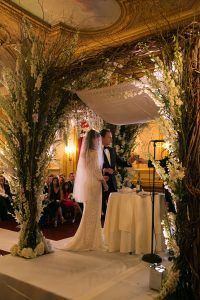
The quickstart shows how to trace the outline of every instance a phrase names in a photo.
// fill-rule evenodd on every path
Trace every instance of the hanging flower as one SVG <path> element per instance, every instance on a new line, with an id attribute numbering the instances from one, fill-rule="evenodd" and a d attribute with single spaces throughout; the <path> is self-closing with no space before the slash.
<path id="1" fill-rule="evenodd" d="M 40 73 L 37 77 L 35 84 L 35 88 L 36 90 L 40 90 L 42 83 L 43 77 L 44 76 Z"/>
<path id="2" fill-rule="evenodd" d="M 38 113 L 34 113 L 33 115 L 32 113 L 32 117 L 33 123 L 37 123 L 38 121 L 38 116 L 39 118 Z"/>

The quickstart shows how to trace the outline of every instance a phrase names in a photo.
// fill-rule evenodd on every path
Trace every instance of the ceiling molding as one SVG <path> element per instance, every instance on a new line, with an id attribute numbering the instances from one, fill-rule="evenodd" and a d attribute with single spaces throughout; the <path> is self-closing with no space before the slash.
<path id="1" fill-rule="evenodd" d="M 40 18 L 34 15 L 30 12 L 24 9 L 12 2 L 8 0 L 2 0 L 0 4 L 0 8 L 1 7 L 11 15 L 15 15 L 15 17 L 18 21 L 22 19 L 24 16 L 28 19 L 30 20 L 33 25 L 41 27 L 42 30 L 48 31 L 52 33 L 56 32 L 59 30 L 65 30 L 70 32 L 79 31 L 81 35 L 86 36 L 96 35 L 100 35 L 110 33 L 112 32 L 113 34 L 119 31 L 119 30 L 128 26 L 131 20 L 131 17 L 127 18 L 128 15 L 132 13 L 129 6 L 129 0 L 115 0 L 118 4 L 120 8 L 121 12 L 120 16 L 117 21 L 112 24 L 112 25 L 102 29 L 94 30 L 95 29 L 87 30 L 82 30 L 81 28 L 70 26 L 62 22 L 58 22 L 57 24 L 53 25 L 51 25 Z"/>
<path id="2" fill-rule="evenodd" d="M 126 0 L 116 0 L 120 6 L 121 10 L 121 14 L 119 19 L 114 24 L 107 28 L 98 30 L 79 30 L 80 34 L 80 47 L 78 52 L 87 51 L 93 51 L 115 45 L 119 45 L 125 42 L 134 41 L 163 31 L 170 30 L 187 22 L 192 21 L 196 15 L 196 17 L 200 16 L 200 0 L 189 0 L 191 1 L 182 0 L 178 1 L 184 4 L 182 9 L 178 11 L 176 10 L 174 5 L 170 11 L 170 16 L 167 16 L 166 11 L 161 11 L 157 16 L 154 11 L 154 16 L 148 15 L 148 9 L 140 11 L 138 7 L 140 1 Z M 44 31 L 48 34 L 50 38 L 62 31 L 69 33 L 76 31 L 76 29 L 61 22 L 53 26 L 52 26 L 18 6 L 7 0 L 0 0 L 0 12 L 1 16 L 0 25 L 0 43 L 6 39 L 6 34 L 8 34 L 8 39 L 11 46 L 18 40 L 20 39 L 20 24 L 24 16 L 30 21 L 34 29 L 38 31 Z M 158 5 L 162 2 L 161 4 L 168 3 L 173 0 L 154 0 Z M 143 7 L 149 3 L 152 5 L 152 0 L 143 0 Z M 145 13 L 149 17 L 145 19 Z M 11 49 L 8 50 L 13 54 Z M 161 10 L 162 7 L 157 6 Z"/>
<path id="3" fill-rule="evenodd" d="M 168 31 L 171 31 L 177 27 L 181 27 L 195 20 L 200 19 L 200 6 L 199 9 L 195 11 L 195 15 L 193 10 L 189 10 L 172 16 L 166 19 L 159 20 L 155 23 L 153 22 L 123 31 L 110 38 L 109 37 L 105 37 L 100 40 L 91 40 L 89 44 L 82 44 L 79 51 L 94 51 L 100 48 L 105 48 L 109 46 L 113 46 L 120 45 L 126 42 L 135 41 L 149 36 Z"/>
<path id="4" fill-rule="evenodd" d="M 2 46 L 10 43 L 11 39 L 10 34 L 8 31 L 9 30 L 6 30 L 4 26 L 0 24 L 0 46 Z"/>

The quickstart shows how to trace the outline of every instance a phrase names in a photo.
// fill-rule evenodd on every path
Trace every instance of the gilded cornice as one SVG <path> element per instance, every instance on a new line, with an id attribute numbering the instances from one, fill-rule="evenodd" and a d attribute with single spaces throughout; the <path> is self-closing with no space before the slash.
<path id="1" fill-rule="evenodd" d="M 116 22 L 110 26 L 104 29 L 94 30 L 93 29 L 89 30 L 83 30 L 80 28 L 75 28 L 66 24 L 62 22 L 60 22 L 54 25 L 51 25 L 27 11 L 8 0 L 7 1 L 1 0 L 0 3 L 0 8 L 1 8 L 5 11 L 11 16 L 15 18 L 18 22 L 20 21 L 22 17 L 26 16 L 26 18 L 30 20 L 33 25 L 34 26 L 38 26 L 42 29 L 49 32 L 49 33 L 53 33 L 58 31 L 61 30 L 65 30 L 70 32 L 77 31 L 78 30 L 82 36 L 103 35 L 112 33 L 113 34 L 117 32 L 123 28 L 127 27 L 131 21 L 131 17 L 132 11 L 130 10 L 129 1 L 125 0 L 115 0 L 119 5 L 121 12 L 120 16 Z"/>
<path id="2" fill-rule="evenodd" d="M 79 52 L 86 51 L 94 51 L 100 48 L 124 43 L 125 42 L 132 41 L 143 38 L 149 35 L 157 33 L 166 30 L 170 30 L 176 26 L 192 20 L 196 17 L 200 16 L 200 0 L 181 0 L 182 7 L 178 12 L 172 0 L 142 0 L 135 1 L 131 0 L 116 0 L 120 6 L 121 10 L 121 14 L 118 20 L 111 26 L 105 29 L 97 30 L 83 30 L 79 29 L 80 35 L 80 47 Z M 4 28 L 6 32 L 10 35 L 10 45 L 20 38 L 20 31 L 19 26 L 24 16 L 30 21 L 34 29 L 38 31 L 44 31 L 51 37 L 62 31 L 68 32 L 69 34 L 76 29 L 63 23 L 59 23 L 53 26 L 52 26 L 15 5 L 9 1 L 0 0 L 0 12 L 1 16 L 0 23 L 0 42 L 1 40 L 1 28 Z M 158 5 L 162 2 L 164 6 L 155 8 L 155 12 L 152 8 L 152 3 Z M 164 10 L 165 5 L 167 5 L 170 15 Z M 151 4 L 151 10 L 148 11 L 148 4 Z M 170 3 L 173 3 L 172 7 L 170 7 Z"/>
<path id="3" fill-rule="evenodd" d="M 176 27 L 180 27 L 186 24 L 195 20 L 200 19 L 200 4 L 195 10 L 191 9 L 187 11 L 184 11 L 178 14 L 175 14 L 167 18 L 159 19 L 155 22 L 150 22 L 147 24 L 143 24 L 139 26 L 130 28 L 126 30 L 120 32 L 113 37 L 115 38 L 106 37 L 102 37 L 101 40 L 96 40 L 98 39 L 92 41 L 88 44 L 83 44 L 79 50 L 80 51 L 94 51 L 100 48 L 105 48 L 109 46 L 119 45 L 127 42 L 141 39 L 154 34 L 175 29 Z"/>

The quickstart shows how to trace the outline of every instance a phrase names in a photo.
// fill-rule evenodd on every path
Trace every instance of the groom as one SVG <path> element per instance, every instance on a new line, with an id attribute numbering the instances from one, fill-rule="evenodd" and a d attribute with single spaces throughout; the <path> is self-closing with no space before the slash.
<path id="1" fill-rule="evenodd" d="M 128 162 L 119 157 L 116 153 L 116 149 L 111 146 L 112 144 L 112 134 L 110 130 L 108 129 L 102 129 L 100 133 L 102 138 L 103 150 L 104 159 L 103 168 L 103 173 L 104 177 L 107 182 L 108 186 L 108 191 L 103 191 L 102 200 L 102 209 L 104 216 L 106 213 L 107 203 L 109 196 L 111 192 L 117 192 L 117 183 L 115 175 L 116 175 L 116 168 L 117 166 L 124 167 L 132 167 L 132 163 L 136 160 L 136 157 L 131 157 Z"/>

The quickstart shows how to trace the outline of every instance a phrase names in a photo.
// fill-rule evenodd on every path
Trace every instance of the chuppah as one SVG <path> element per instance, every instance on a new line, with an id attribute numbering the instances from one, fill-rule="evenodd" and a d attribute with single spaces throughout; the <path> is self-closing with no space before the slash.
<path id="1" fill-rule="evenodd" d="M 2 171 L 11 188 L 12 202 L 19 228 L 19 233 L 15 235 L 1 230 L 10 247 L 10 255 L 1 258 L 4 266 L 0 274 L 0 284 L 3 288 L 5 297 L 24 299 L 43 297 L 81 299 L 82 295 L 87 299 L 105 299 L 105 295 L 133 297 L 133 290 L 125 288 L 134 270 L 125 267 L 137 257 L 128 254 L 103 252 L 68 253 L 59 251 L 52 252 L 52 243 L 46 239 L 40 225 L 40 220 L 44 207 L 43 187 L 45 174 L 52 157 L 56 135 L 62 131 L 63 139 L 67 140 L 70 124 L 79 124 L 83 121 L 89 123 L 89 130 L 98 123 L 98 130 L 109 125 L 116 134 L 116 154 L 125 155 L 127 160 L 133 146 L 133 141 L 144 123 L 157 117 L 162 129 L 163 139 L 150 139 L 154 145 L 159 141 L 165 141 L 162 146 L 169 155 L 164 167 L 154 157 L 149 157 L 153 165 L 154 180 L 156 170 L 169 194 L 173 210 L 167 212 L 163 220 L 165 239 L 172 260 L 159 294 L 160 299 L 171 297 L 198 299 L 200 295 L 199 282 L 199 179 L 199 147 L 200 143 L 199 124 L 199 21 L 188 22 L 191 16 L 199 15 L 199 5 L 196 1 L 192 3 L 183 3 L 183 14 L 173 15 L 170 4 L 165 11 L 170 20 L 155 17 L 160 10 L 159 4 L 152 9 L 152 16 L 145 16 L 145 30 L 140 15 L 149 10 L 140 9 L 136 15 L 137 7 L 130 5 L 130 1 L 125 2 L 108 0 L 113 12 L 112 23 L 108 16 L 105 6 L 72 0 L 78 5 L 84 25 L 77 30 L 77 17 L 68 23 L 63 9 L 63 18 L 57 17 L 60 23 L 56 23 L 45 11 L 53 8 L 57 13 L 63 4 L 58 3 L 49 5 L 37 3 L 37 9 L 15 1 L 1 1 L 2 23 L 0 31 L 2 66 L 1 74 L 0 123 L 0 155 Z M 117 167 L 117 174 L 112 166 L 105 168 L 105 174 L 101 173 L 99 161 L 95 155 L 95 170 L 93 179 L 99 173 L 97 199 L 101 198 L 101 180 L 106 193 L 109 185 L 105 182 L 113 175 L 119 179 L 119 193 L 111 193 L 108 202 L 108 214 L 105 221 L 105 231 L 108 246 L 111 250 L 140 253 L 150 250 L 145 243 L 141 246 L 141 236 L 148 240 L 149 215 L 151 217 L 151 247 L 155 239 L 155 250 L 152 246 L 151 253 L 161 250 L 160 225 L 160 209 L 154 187 L 152 193 L 152 198 L 141 190 L 141 182 L 138 174 L 139 191 L 123 192 L 123 185 L 130 182 L 126 170 Z M 74 290 L 67 293 L 65 276 L 70 283 L 70 277 L 76 284 Z M 146 274 L 141 261 L 137 267 L 138 259 L 134 271 Z M 87 282 L 95 278 L 95 288 L 89 291 Z M 98 21 L 97 10 L 104 14 L 104 23 Z M 152 22 L 152 17 L 157 19 L 150 31 L 146 21 Z M 89 149 L 96 153 L 95 144 L 92 139 Z M 160 30 L 164 28 L 163 20 L 167 21 L 167 27 L 161 37 Z M 51 262 L 51 257 L 58 258 L 59 266 Z M 39 269 L 43 264 L 45 273 L 40 277 Z M 121 290 L 115 287 L 126 278 Z M 167 30 L 169 24 L 176 26 L 177 30 Z M 60 213 L 61 199 L 55 199 Z M 83 14 L 87 11 L 88 21 L 84 22 Z M 79 290 L 75 290 L 79 282 L 83 282 Z M 117 273 L 121 275 L 105 282 Z M 47 289 L 47 278 L 52 287 Z M 100 219 L 97 228 L 100 237 Z M 99 237 L 96 244 L 100 245 L 102 241 Z M 102 261 L 106 271 L 106 275 L 101 266 Z M 177 25 L 177 19 L 185 22 Z M 106 155 L 109 163 L 109 148 Z M 85 228 L 84 217 L 81 228 Z M 127 218 L 120 211 L 121 206 Z M 32 275 L 28 276 L 31 265 Z M 141 227 L 142 215 L 145 219 Z M 81 230 L 81 238 L 86 230 Z M 151 212 L 148 204 L 152 202 Z M 136 122 L 136 127 L 129 127 Z M 7 24 L 8 19 L 12 33 Z M 111 210 L 116 211 L 111 216 Z M 177 9 L 176 2 L 173 9 Z M 88 272 L 84 278 L 86 268 Z M 89 197 L 94 200 L 91 193 Z M 98 103 L 91 96 L 97 99 Z"/>

